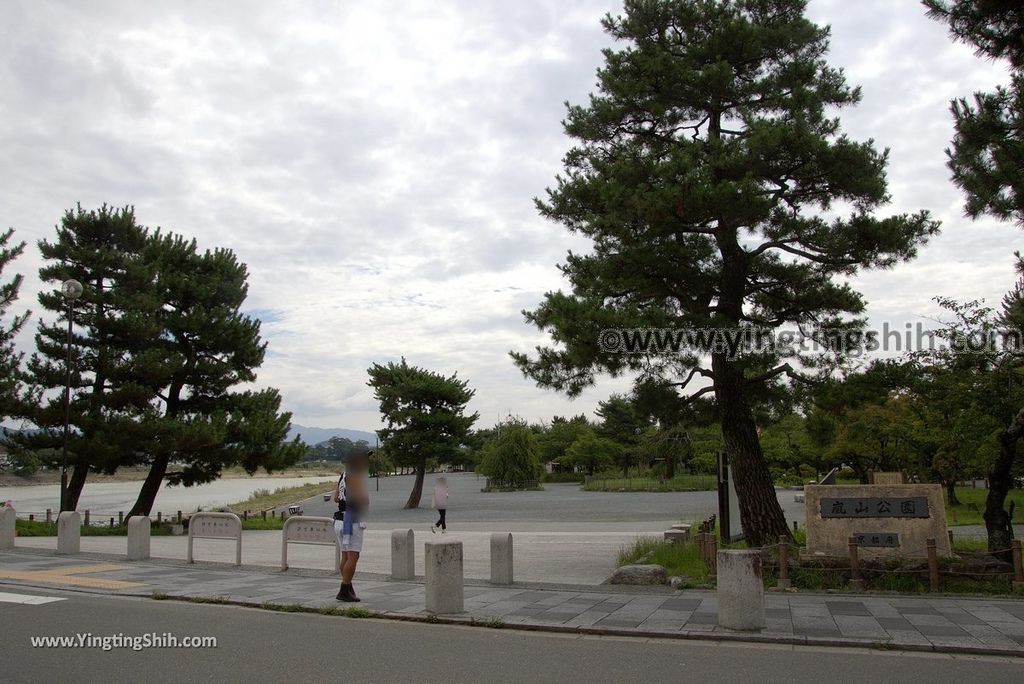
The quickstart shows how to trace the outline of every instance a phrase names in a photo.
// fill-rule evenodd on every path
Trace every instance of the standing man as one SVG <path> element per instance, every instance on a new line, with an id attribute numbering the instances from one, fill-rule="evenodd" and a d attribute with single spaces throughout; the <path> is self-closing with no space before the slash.
<path id="1" fill-rule="evenodd" d="M 368 456 L 373 452 L 362 453 L 354 452 L 348 456 L 344 473 L 339 481 L 338 489 L 335 494 L 335 499 L 344 512 L 342 521 L 336 519 L 334 525 L 341 553 L 341 585 L 336 600 L 348 602 L 360 602 L 354 592 L 352 582 L 362 547 L 365 524 L 364 517 L 369 505 L 367 482 Z"/>

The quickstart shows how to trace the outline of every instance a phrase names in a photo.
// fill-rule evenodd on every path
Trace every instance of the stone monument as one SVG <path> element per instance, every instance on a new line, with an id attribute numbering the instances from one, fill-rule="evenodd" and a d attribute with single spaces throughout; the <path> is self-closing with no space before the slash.
<path id="1" fill-rule="evenodd" d="M 940 484 L 877 484 L 873 485 L 809 485 L 805 487 L 807 546 L 803 551 L 804 557 L 848 557 L 850 537 L 856 537 L 861 558 L 887 556 L 927 557 L 927 538 L 935 539 L 939 556 L 948 557 L 952 552 L 947 532 L 943 492 Z"/>

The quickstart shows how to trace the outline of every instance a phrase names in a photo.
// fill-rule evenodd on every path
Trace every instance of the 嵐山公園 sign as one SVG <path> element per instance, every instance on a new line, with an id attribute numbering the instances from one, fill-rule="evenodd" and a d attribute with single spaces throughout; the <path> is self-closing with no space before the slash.
<path id="1" fill-rule="evenodd" d="M 929 518 L 929 512 L 928 501 L 926 497 L 882 497 L 860 498 L 845 497 L 839 498 L 823 497 L 820 501 L 820 513 L 822 518 Z"/>

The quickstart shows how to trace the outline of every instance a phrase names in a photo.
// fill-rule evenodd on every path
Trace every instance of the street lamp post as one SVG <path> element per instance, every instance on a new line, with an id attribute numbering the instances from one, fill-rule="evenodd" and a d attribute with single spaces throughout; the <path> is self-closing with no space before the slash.
<path id="1" fill-rule="evenodd" d="M 78 281 L 71 278 L 62 283 L 61 292 L 67 302 L 68 312 L 67 316 L 68 322 L 66 360 L 66 376 L 64 400 L 64 414 L 61 476 L 60 511 L 68 510 L 68 447 L 70 424 L 70 405 L 72 369 L 73 323 L 74 302 L 83 294 L 83 285 Z"/>

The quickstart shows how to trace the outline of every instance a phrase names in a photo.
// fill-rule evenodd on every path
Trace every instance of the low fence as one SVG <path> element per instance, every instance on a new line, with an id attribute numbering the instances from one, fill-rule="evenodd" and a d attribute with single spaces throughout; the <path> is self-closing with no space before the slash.
<path id="1" fill-rule="evenodd" d="M 792 588 L 794 572 L 816 574 L 822 577 L 829 575 L 845 584 L 847 589 L 854 591 L 862 590 L 882 576 L 911 577 L 927 582 L 928 592 L 940 592 L 944 582 L 955 578 L 979 581 L 997 579 L 1007 580 L 1015 591 L 1024 590 L 1024 562 L 1020 540 L 1013 540 L 1009 548 L 974 554 L 959 551 L 957 560 L 939 559 L 937 540 L 928 538 L 925 547 L 904 552 L 898 557 L 863 560 L 860 555 L 861 546 L 856 536 L 848 539 L 848 552 L 845 558 L 817 559 L 800 559 L 789 541 L 760 549 L 765 561 L 765 570 L 775 576 L 778 588 L 787 589 Z M 701 532 L 696 535 L 695 542 L 710 580 L 715 581 L 718 545 L 718 538 L 712 532 Z M 1009 569 L 1005 564 L 993 565 L 993 556 L 1010 556 Z M 972 559 L 980 562 L 980 567 L 972 571 L 967 570 L 964 565 Z"/>

